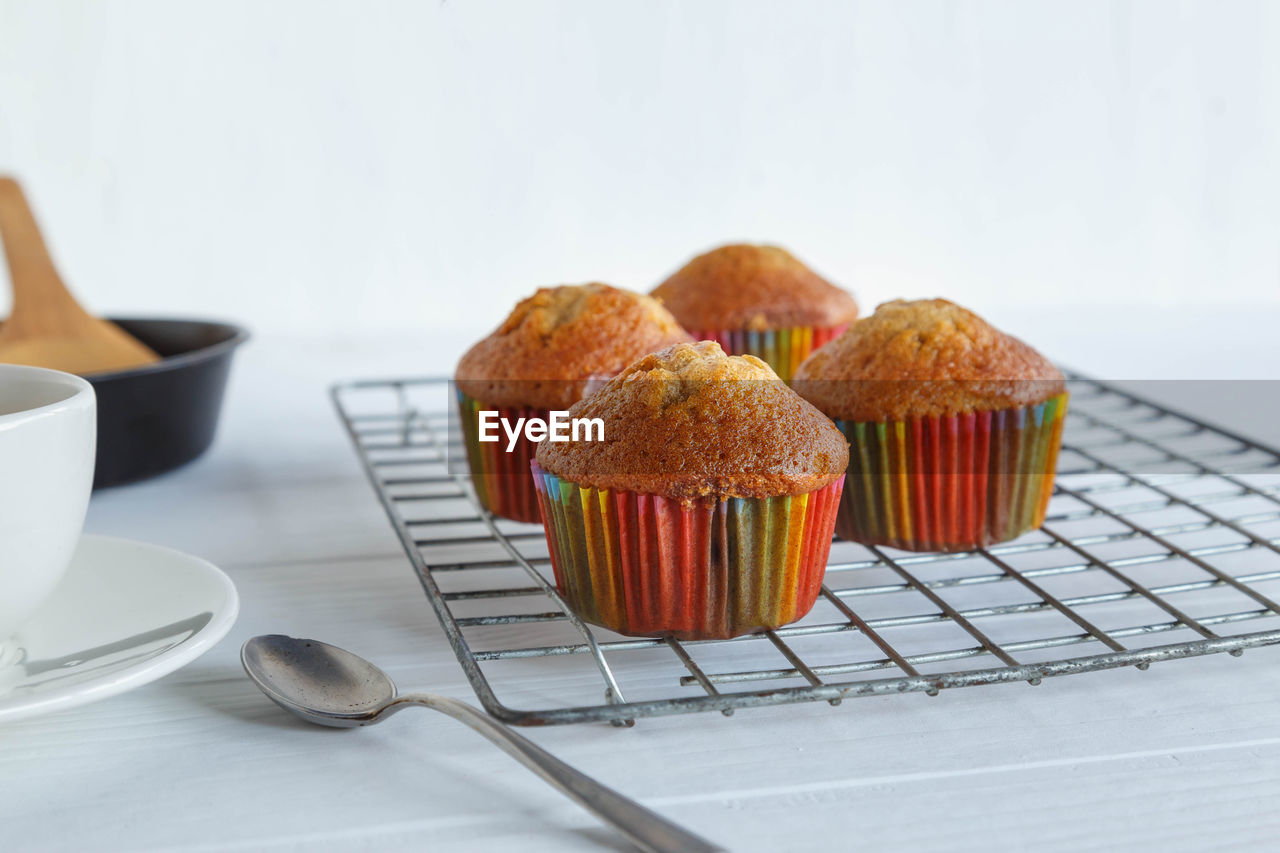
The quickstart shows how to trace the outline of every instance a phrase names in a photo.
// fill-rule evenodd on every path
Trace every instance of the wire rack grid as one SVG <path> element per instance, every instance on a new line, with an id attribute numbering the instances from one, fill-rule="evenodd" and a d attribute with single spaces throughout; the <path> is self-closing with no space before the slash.
<path id="1" fill-rule="evenodd" d="M 494 518 L 478 505 L 467 474 L 451 387 L 445 379 L 358 381 L 333 386 L 333 399 L 368 475 L 476 695 L 489 713 L 511 724 L 534 725 L 602 721 L 628 726 L 641 717 L 814 701 L 838 704 L 846 698 L 1024 681 L 1038 685 L 1043 678 L 1206 655 L 1280 644 L 1280 453 L 1095 380 L 1074 376 L 1057 481 L 1045 526 L 1014 541 L 965 553 L 911 553 L 835 540 L 819 601 L 807 618 L 782 628 L 720 642 L 624 637 L 581 622 L 556 593 L 542 528 Z"/>

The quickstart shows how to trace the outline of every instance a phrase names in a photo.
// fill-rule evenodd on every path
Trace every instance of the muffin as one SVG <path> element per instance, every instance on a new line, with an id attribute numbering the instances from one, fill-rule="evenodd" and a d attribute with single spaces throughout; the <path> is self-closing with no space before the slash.
<path id="1" fill-rule="evenodd" d="M 1043 523 L 1051 491 L 1068 397 L 1061 372 L 1027 344 L 996 329 L 971 312 L 944 299 L 890 302 L 879 306 L 873 316 L 856 321 L 841 337 L 818 350 L 797 370 L 794 389 L 833 419 L 851 444 L 850 463 L 836 530 L 843 539 L 916 551 L 967 550 L 1009 540 Z"/>
<path id="2" fill-rule="evenodd" d="M 570 417 L 601 419 L 604 441 L 540 442 L 533 468 L 556 582 L 565 599 L 583 619 L 623 634 L 691 639 L 724 638 L 775 627 L 801 618 L 810 610 L 820 590 L 848 458 L 848 444 L 830 421 L 786 386 L 768 366 L 754 357 L 728 357 L 714 341 L 676 345 L 636 361 L 595 394 L 569 408 Z"/>
<path id="3" fill-rule="evenodd" d="M 789 381 L 797 368 L 810 352 L 838 336 L 857 315 L 858 308 L 851 294 L 820 277 L 783 248 L 742 244 L 722 246 L 693 259 L 652 291 L 695 338 L 717 341 L 727 353 L 753 355 L 769 364 L 782 379 Z"/>
<path id="4" fill-rule="evenodd" d="M 513 425 L 519 417 L 548 419 L 550 411 L 565 409 L 644 354 L 691 339 L 667 310 L 649 296 L 596 283 L 543 288 L 519 303 L 496 331 L 476 344 L 460 359 L 455 376 L 463 434 L 473 483 L 482 505 L 496 515 L 523 522 L 539 523 L 538 501 L 529 472 L 536 444 L 521 434 L 512 446 L 500 427 L 497 441 L 480 442 L 480 413 L 491 412 Z"/>

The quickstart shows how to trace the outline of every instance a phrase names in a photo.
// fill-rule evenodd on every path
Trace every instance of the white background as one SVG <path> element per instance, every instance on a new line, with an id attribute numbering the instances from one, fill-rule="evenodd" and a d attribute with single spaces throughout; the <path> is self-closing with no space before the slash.
<path id="1" fill-rule="evenodd" d="M 522 2 L 81 2 L 0 0 L 0 167 L 25 179 L 68 281 L 91 307 L 104 313 L 216 316 L 242 320 L 260 334 L 442 333 L 457 336 L 454 351 L 496 325 L 512 301 L 539 285 L 599 280 L 646 290 L 695 252 L 730 239 L 777 241 L 856 293 L 866 308 L 889 297 L 945 295 L 969 305 L 1068 362 L 1104 372 L 1127 323 L 1169 325 L 1170 350 L 1215 318 L 1280 309 L 1280 4 L 1269 2 L 676 3 Z M 1158 376 L 1168 356 L 1137 361 L 1130 372 Z M 1266 333 L 1274 315 L 1254 330 L 1215 330 L 1233 339 Z M 1181 372 L 1195 374 L 1195 360 L 1174 356 Z"/>

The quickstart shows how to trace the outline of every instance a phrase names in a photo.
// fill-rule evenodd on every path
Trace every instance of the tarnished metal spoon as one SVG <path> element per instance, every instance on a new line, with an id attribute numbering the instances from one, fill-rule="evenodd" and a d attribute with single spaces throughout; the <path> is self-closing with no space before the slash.
<path id="1" fill-rule="evenodd" d="M 695 835 L 571 767 L 475 707 L 449 697 L 423 693 L 399 695 L 391 678 L 374 664 L 348 651 L 319 641 L 278 635 L 252 637 L 242 648 L 241 661 L 248 675 L 271 700 L 310 723 L 334 727 L 356 727 L 374 724 L 409 706 L 421 706 L 441 711 L 476 730 L 535 773 L 624 834 L 640 848 L 655 853 L 723 853 L 723 849 Z"/>

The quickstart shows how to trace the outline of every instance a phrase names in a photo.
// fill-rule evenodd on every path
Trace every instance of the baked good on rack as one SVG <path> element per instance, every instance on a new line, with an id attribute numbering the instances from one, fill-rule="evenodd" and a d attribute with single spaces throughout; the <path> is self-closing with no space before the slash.
<path id="1" fill-rule="evenodd" d="M 842 336 L 813 353 L 793 378 L 794 389 L 835 421 L 852 446 L 837 533 L 844 539 L 911 550 L 966 550 L 1012 539 L 1044 522 L 1068 399 L 1063 376 L 1055 366 L 1025 343 L 998 330 L 972 312 L 944 299 L 885 302 L 872 316 L 856 321 Z"/>
<path id="2" fill-rule="evenodd" d="M 811 351 L 839 335 L 856 316 L 859 308 L 851 295 L 815 273 L 786 250 L 775 246 L 735 244 L 719 247 L 694 258 L 652 291 L 695 338 L 715 340 L 730 354 L 752 354 L 769 364 L 785 380 L 789 380 L 797 367 Z"/>
<path id="3" fill-rule="evenodd" d="M 541 442 L 537 452 L 535 473 L 554 570 L 561 592 L 583 619 L 625 634 L 671 636 L 688 639 L 728 637 L 779 626 L 800 618 L 812 607 L 821 585 L 847 458 L 846 442 L 828 419 L 788 388 L 767 365 L 752 356 L 730 357 L 714 341 L 677 345 L 639 359 L 592 396 L 569 408 L 571 418 L 598 418 L 603 425 L 604 442 Z"/>
<path id="4" fill-rule="evenodd" d="M 564 410 L 642 355 L 690 338 L 669 312 L 649 296 L 597 283 L 542 288 L 517 304 L 500 326 L 464 353 L 454 376 L 472 480 L 481 503 L 495 515 L 536 524 L 540 518 L 529 467 L 536 444 L 522 436 L 512 446 L 500 432 L 498 442 L 479 441 L 480 412 L 491 411 L 513 425 L 521 417 L 547 419 L 551 410 Z"/>

